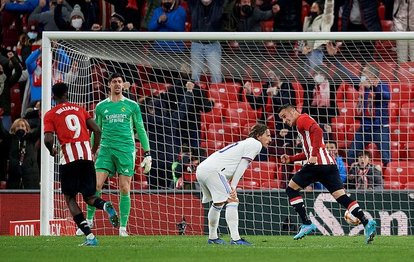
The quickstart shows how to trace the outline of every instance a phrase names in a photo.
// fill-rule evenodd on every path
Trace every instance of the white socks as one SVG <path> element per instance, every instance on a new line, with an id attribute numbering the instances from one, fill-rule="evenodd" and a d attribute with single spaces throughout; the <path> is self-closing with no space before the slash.
<path id="1" fill-rule="evenodd" d="M 239 240 L 240 238 L 239 232 L 238 229 L 239 222 L 238 209 L 238 204 L 240 203 L 233 202 L 226 204 L 226 208 L 225 215 L 226 221 L 229 228 L 230 233 L 232 241 L 233 240 Z"/>
<path id="2" fill-rule="evenodd" d="M 218 237 L 217 231 L 220 217 L 220 213 L 222 209 L 222 206 L 215 206 L 213 203 L 213 206 L 212 204 L 208 213 L 208 219 L 209 235 L 209 239 L 217 239 Z"/>

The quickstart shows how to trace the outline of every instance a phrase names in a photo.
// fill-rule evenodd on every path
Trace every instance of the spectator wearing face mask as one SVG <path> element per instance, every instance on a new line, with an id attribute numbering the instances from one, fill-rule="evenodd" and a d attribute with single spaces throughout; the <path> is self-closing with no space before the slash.
<path id="1" fill-rule="evenodd" d="M 31 21 L 33 22 L 30 22 L 28 28 L 27 37 L 29 38 L 29 42 L 31 45 L 31 51 L 34 51 L 41 47 L 42 39 L 42 32 L 39 27 L 38 24 L 39 23 L 35 21 Z"/>
<path id="2" fill-rule="evenodd" d="M 110 27 L 109 31 L 137 31 L 135 27 L 130 28 L 126 26 L 125 25 L 125 20 L 123 16 L 121 14 L 114 12 L 111 16 L 110 23 Z"/>
<path id="3" fill-rule="evenodd" d="M 303 32 L 329 32 L 332 26 L 334 21 L 334 17 L 333 13 L 334 9 L 334 0 L 326 0 L 326 2 L 321 0 L 317 0 L 312 4 L 309 16 L 305 17 L 303 28 Z M 329 41 L 323 40 L 308 40 L 303 42 L 300 48 L 303 54 L 307 57 L 309 69 L 312 69 L 323 64 L 324 54 L 324 50 L 323 45 Z"/>
<path id="4" fill-rule="evenodd" d="M 58 0 L 56 8 L 54 10 L 54 19 L 56 24 L 61 31 L 82 31 L 85 29 L 83 25 L 84 25 L 85 20 L 83 12 L 82 13 L 81 8 L 79 5 L 75 5 L 69 17 L 69 21 L 66 21 L 65 16 L 64 14 L 63 16 L 62 10 L 64 7 L 64 3 L 66 3 L 66 1 L 62 0 Z"/>
<path id="5" fill-rule="evenodd" d="M 40 138 L 40 128 L 31 129 L 29 124 L 25 119 L 19 118 L 14 121 L 9 132 L 5 129 L 0 120 L 0 138 L 4 140 L 8 143 L 9 153 L 9 177 L 7 181 L 7 189 L 40 189 L 40 170 L 37 162 L 38 152 L 36 145 L 36 143 Z"/>
<path id="6" fill-rule="evenodd" d="M 260 22 L 271 18 L 280 10 L 279 5 L 275 4 L 273 5 L 271 10 L 263 11 L 258 7 L 256 5 L 254 0 L 236 0 L 231 12 L 228 17 L 224 23 L 224 31 L 235 32 L 261 32 L 261 26 Z"/>
<path id="7" fill-rule="evenodd" d="M 186 13 L 185 9 L 179 4 L 178 0 L 161 0 L 161 6 L 155 9 L 153 15 L 150 20 L 148 24 L 148 31 L 171 32 L 185 32 Z M 168 52 L 182 52 L 185 46 L 183 41 L 156 41 L 156 49 Z"/>

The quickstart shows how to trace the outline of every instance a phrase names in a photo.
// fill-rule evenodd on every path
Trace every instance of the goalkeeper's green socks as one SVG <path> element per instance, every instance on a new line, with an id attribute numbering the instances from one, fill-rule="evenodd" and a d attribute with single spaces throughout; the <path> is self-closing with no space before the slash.
<path id="1" fill-rule="evenodd" d="M 126 227 L 127 225 L 130 213 L 131 205 L 131 201 L 130 194 L 122 194 L 121 192 L 120 199 L 120 213 L 119 211 L 120 219 L 120 227 Z"/>
<path id="2" fill-rule="evenodd" d="M 87 206 L 87 220 L 90 224 L 93 221 L 96 209 L 94 206 L 88 205 Z M 95 195 L 98 197 L 101 197 L 102 193 L 102 191 L 96 191 Z"/>

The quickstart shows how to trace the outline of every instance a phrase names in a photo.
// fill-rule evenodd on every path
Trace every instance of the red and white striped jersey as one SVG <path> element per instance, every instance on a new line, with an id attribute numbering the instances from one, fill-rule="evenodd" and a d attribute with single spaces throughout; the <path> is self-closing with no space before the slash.
<path id="1" fill-rule="evenodd" d="M 319 165 L 327 165 L 336 164 L 335 158 L 331 156 L 325 147 L 323 136 L 323 132 L 319 125 L 312 117 L 307 114 L 301 114 L 296 121 L 296 125 L 299 136 L 302 142 L 303 151 L 307 160 L 312 156 L 316 156 L 318 160 L 317 163 Z"/>
<path id="2" fill-rule="evenodd" d="M 90 143 L 90 136 L 86 122 L 91 116 L 86 110 L 78 105 L 69 102 L 59 104 L 46 113 L 44 119 L 44 132 L 56 133 L 58 139 L 61 146 L 61 151 L 60 164 L 64 164 L 78 160 L 92 160 L 92 153 Z"/>

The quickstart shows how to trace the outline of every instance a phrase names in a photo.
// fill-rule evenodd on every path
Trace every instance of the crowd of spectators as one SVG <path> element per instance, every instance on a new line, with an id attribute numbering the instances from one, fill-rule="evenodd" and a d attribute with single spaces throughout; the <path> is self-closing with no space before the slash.
<path id="1" fill-rule="evenodd" d="M 1 134 L 0 153 L 10 152 L 9 156 L 1 157 L 0 167 L 1 181 L 8 181 L 7 187 L 19 189 L 39 188 L 38 182 L 26 181 L 25 164 L 17 158 L 38 163 L 39 144 L 33 137 L 39 139 L 39 101 L 41 97 L 41 40 L 43 31 L 107 31 L 214 32 L 224 31 L 252 32 L 265 31 L 264 23 L 271 22 L 273 32 L 381 31 L 384 19 L 394 20 L 393 31 L 411 31 L 414 15 L 412 4 L 401 0 L 372 1 L 368 0 L 277 0 L 171 0 L 149 1 L 127 0 L 118 1 L 108 0 L 40 0 L 12 1 L 2 0 L 1 11 L 0 100 Z M 188 47 L 191 55 L 190 68 L 185 74 L 178 73 L 177 81 L 171 81 L 171 88 L 161 95 L 139 100 L 143 108 L 145 122 L 149 131 L 154 164 L 149 181 L 150 186 L 165 188 L 171 187 L 171 181 L 177 180 L 177 173 L 170 167 L 175 163 L 182 161 L 182 149 L 187 146 L 194 162 L 203 157 L 201 134 L 203 129 L 201 115 L 216 109 L 217 103 L 200 84 L 206 64 L 210 77 L 209 84 L 218 84 L 227 81 L 222 71 L 223 42 L 194 41 L 188 46 L 182 41 L 158 41 L 153 45 L 156 50 L 170 52 L 178 56 Z M 252 83 L 242 78 L 238 102 L 246 101 L 253 110 L 263 112 L 257 120 L 265 123 L 276 131 L 274 148 L 262 154 L 279 156 L 289 151 L 294 152 L 298 145 L 293 131 L 282 124 L 274 113 L 279 106 L 289 102 L 301 107 L 302 111 L 316 117 L 318 122 L 329 134 L 325 139 L 335 144 L 337 139 L 332 133 L 332 118 L 340 114 L 340 109 L 333 96 L 340 86 L 333 79 L 325 65 L 327 61 L 340 67 L 343 61 L 349 58 L 363 62 L 375 61 L 373 41 L 355 42 L 324 41 L 277 42 L 276 52 L 287 52 L 287 56 L 297 54 L 307 66 L 301 74 L 313 80 L 302 83 L 303 97 L 292 85 L 291 81 L 278 72 L 271 71 L 260 81 L 263 85 L 259 94 L 254 94 Z M 360 159 L 355 157 L 363 151 L 366 145 L 360 141 L 375 143 L 382 154 L 382 165 L 386 166 L 391 161 L 388 111 L 389 85 L 380 80 L 379 69 L 374 66 L 365 65 L 361 75 L 346 74 L 348 81 L 359 93 L 358 108 L 361 123 L 354 142 L 349 147 L 346 160 L 349 166 Z M 52 66 L 53 83 L 63 81 L 69 83 L 76 81 L 78 64 L 62 49 L 55 44 L 53 54 L 56 62 Z M 398 62 L 414 61 L 412 41 L 397 41 Z M 17 85 L 20 92 L 19 105 L 12 108 L 10 90 Z M 250 48 L 248 43 L 233 43 L 227 43 L 240 50 L 240 55 Z M 15 123 L 16 120 L 25 132 L 24 138 L 17 137 Z M 287 180 L 294 167 L 284 166 L 282 171 Z M 32 179 L 40 179 L 37 172 L 33 172 Z M 272 160 L 267 155 L 259 159 Z M 378 188 L 370 185 L 361 188 Z M 160 144 L 171 145 L 164 148 Z M 22 113 L 16 110 L 23 107 Z"/>

